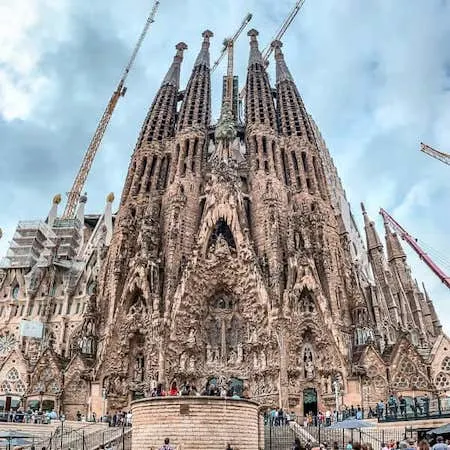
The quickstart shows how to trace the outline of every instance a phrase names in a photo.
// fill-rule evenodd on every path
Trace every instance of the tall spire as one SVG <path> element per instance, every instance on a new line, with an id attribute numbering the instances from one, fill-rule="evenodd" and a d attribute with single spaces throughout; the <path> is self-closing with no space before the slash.
<path id="1" fill-rule="evenodd" d="M 397 234 L 393 232 L 390 228 L 388 223 L 385 218 L 384 222 L 385 234 L 386 246 L 388 261 L 391 261 L 396 259 L 400 259 L 404 260 L 406 259 L 406 255 L 402 247 Z"/>
<path id="2" fill-rule="evenodd" d="M 180 76 L 181 63 L 183 59 L 183 52 L 187 49 L 187 45 L 183 42 L 176 44 L 176 54 L 170 67 L 153 102 L 142 128 L 140 137 L 137 148 L 138 148 L 144 143 L 150 141 L 160 141 L 173 135 L 174 131 Z"/>
<path id="3" fill-rule="evenodd" d="M 250 38 L 250 50 L 249 61 L 248 65 L 250 66 L 254 64 L 258 64 L 264 66 L 262 55 L 259 49 L 257 37 L 260 33 L 256 30 L 254 29 L 250 29 L 247 34 Z"/>
<path id="4" fill-rule="evenodd" d="M 163 81 L 162 86 L 168 85 L 172 85 L 179 89 L 181 63 L 183 59 L 183 52 L 189 47 L 183 42 L 179 42 L 176 46 L 177 53 L 174 57 L 173 62 L 166 75 Z"/>
<path id="5" fill-rule="evenodd" d="M 203 40 L 201 49 L 199 53 L 195 62 L 194 67 L 200 66 L 203 65 L 207 67 L 208 68 L 210 68 L 210 55 L 209 51 L 210 43 L 210 39 L 215 34 L 209 30 L 205 30 L 202 34 Z"/>
<path id="6" fill-rule="evenodd" d="M 287 81 L 294 82 L 293 78 L 289 70 L 285 61 L 284 56 L 280 48 L 283 46 L 282 41 L 276 40 L 271 43 L 271 45 L 274 49 L 274 52 L 276 64 L 276 82 L 279 83 L 283 81 Z"/>
<path id="7" fill-rule="evenodd" d="M 363 203 L 361 203 L 361 207 L 363 214 L 365 226 L 365 230 L 367 243 L 367 248 L 369 251 L 374 249 L 383 247 L 374 222 L 370 220 Z"/>
<path id="8" fill-rule="evenodd" d="M 313 130 L 305 106 L 286 63 L 281 49 L 282 45 L 281 41 L 275 40 L 271 44 L 274 49 L 276 64 L 276 75 L 279 122 L 281 127 L 282 134 L 286 136 L 296 135 L 304 138 L 311 143 L 315 142 Z"/>
<path id="9" fill-rule="evenodd" d="M 254 124 L 262 124 L 270 126 L 273 130 L 277 129 L 275 108 L 272 91 L 267 73 L 266 72 L 263 59 L 258 47 L 258 40 L 257 42 L 258 31 L 252 29 L 247 33 L 250 38 L 250 51 L 246 87 L 246 94 L 245 109 L 247 126 Z"/>
<path id="10" fill-rule="evenodd" d="M 203 41 L 201 49 L 195 62 L 193 70 L 187 86 L 185 96 L 180 111 L 178 126 L 178 131 L 186 129 L 190 127 L 196 127 L 207 128 L 210 122 L 211 109 L 210 86 L 210 55 L 209 53 L 210 39 L 213 35 L 212 31 L 207 30 L 202 33 Z"/>

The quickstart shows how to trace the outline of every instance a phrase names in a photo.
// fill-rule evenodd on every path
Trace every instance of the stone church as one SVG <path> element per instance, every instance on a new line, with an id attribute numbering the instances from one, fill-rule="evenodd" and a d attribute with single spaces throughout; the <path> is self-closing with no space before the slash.
<path id="1" fill-rule="evenodd" d="M 131 161 L 117 213 L 112 207 L 114 196 L 109 194 L 103 214 L 86 214 L 86 196 L 81 197 L 75 218 L 64 219 L 57 215 L 61 198 L 57 195 L 45 221 L 20 221 L 0 271 L 0 407 L 6 409 L 19 406 L 58 410 L 73 418 L 78 410 L 87 416 L 127 408 L 132 400 L 148 395 L 156 383 L 191 382 L 201 393 L 207 386 L 229 384 L 240 395 L 244 389 L 263 406 L 280 406 L 300 414 L 347 405 L 371 406 L 391 393 L 412 397 L 426 393 L 433 398 L 450 394 L 450 346 L 427 292 L 413 279 L 398 237 L 386 224 L 384 244 L 363 206 L 366 242 L 362 240 L 329 151 L 306 107 L 283 55 L 281 42 L 273 41 L 277 79 L 271 84 L 258 45 L 258 31 L 251 30 L 245 97 L 245 119 L 237 117 L 236 109 L 225 100 L 217 124 L 211 121 L 210 57 L 209 46 L 213 33 L 205 30 L 201 47 L 185 89 L 180 88 L 180 68 L 187 45 L 179 42 L 173 61 L 145 118 Z M 26 334 L 24 324 L 42 325 L 42 335 Z"/>

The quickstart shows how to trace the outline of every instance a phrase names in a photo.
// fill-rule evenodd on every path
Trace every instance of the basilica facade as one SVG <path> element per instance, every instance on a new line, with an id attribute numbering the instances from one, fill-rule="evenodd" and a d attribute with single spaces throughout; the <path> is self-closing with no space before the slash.
<path id="1" fill-rule="evenodd" d="M 85 214 L 86 197 L 81 197 L 75 218 L 59 218 L 57 196 L 45 221 L 20 221 L 0 273 L 0 398 L 5 409 L 22 405 L 62 411 L 71 418 L 80 410 L 85 416 L 128 408 L 132 400 L 148 395 L 157 383 L 188 382 L 201 391 L 212 385 L 230 385 L 239 396 L 244 390 L 263 406 L 279 406 L 301 414 L 350 405 L 372 406 L 390 394 L 444 396 L 450 391 L 450 344 L 427 292 L 413 279 L 398 237 L 385 223 L 385 245 L 363 206 L 366 240 L 361 238 L 334 164 L 319 129 L 307 111 L 278 41 L 273 42 L 276 70 L 276 83 L 271 85 L 258 45 L 258 32 L 252 29 L 245 95 L 245 120 L 224 100 L 218 123 L 211 122 L 210 56 L 209 47 L 213 33 L 205 30 L 201 47 L 185 89 L 180 89 L 180 68 L 187 45 L 179 42 L 171 65 L 146 116 L 131 160 L 117 213 L 112 212 L 113 195 L 108 196 L 103 214 Z M 42 333 L 33 334 L 31 324 Z"/>

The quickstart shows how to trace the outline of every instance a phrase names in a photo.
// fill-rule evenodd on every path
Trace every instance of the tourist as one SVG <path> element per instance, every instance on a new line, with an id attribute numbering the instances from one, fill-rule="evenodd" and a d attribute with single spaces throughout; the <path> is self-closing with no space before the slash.
<path id="1" fill-rule="evenodd" d="M 179 393 L 176 382 L 174 381 L 173 381 L 170 389 L 168 393 L 169 396 L 177 396 Z"/>
<path id="2" fill-rule="evenodd" d="M 444 443 L 444 440 L 442 436 L 438 436 L 436 440 L 436 444 L 433 445 L 432 450 L 448 450 L 448 445 Z"/>
<path id="3" fill-rule="evenodd" d="M 301 445 L 300 440 L 297 436 L 297 438 L 295 438 L 294 443 L 292 449 L 293 450 L 301 450 Z"/>
<path id="4" fill-rule="evenodd" d="M 400 414 L 402 416 L 406 417 L 406 400 L 401 394 L 398 399 L 399 400 Z"/>
<path id="5" fill-rule="evenodd" d="M 183 383 L 182 388 L 181 386 L 180 394 L 183 396 L 187 396 L 191 395 L 191 388 L 189 384 L 190 383 Z"/>
<path id="6" fill-rule="evenodd" d="M 157 387 L 156 388 L 156 396 L 158 397 L 165 396 L 166 394 L 164 390 L 163 391 L 163 387 L 162 383 L 158 383 Z"/>
<path id="7" fill-rule="evenodd" d="M 191 388 L 190 395 L 193 396 L 199 396 L 200 394 L 197 390 L 195 386 L 192 386 Z"/>
<path id="8" fill-rule="evenodd" d="M 81 421 L 82 415 L 80 411 L 78 410 L 76 414 L 77 420 L 77 421 Z"/>
<path id="9" fill-rule="evenodd" d="M 339 450 L 339 445 L 337 441 L 334 441 L 332 447 L 333 450 Z"/>
<path id="10" fill-rule="evenodd" d="M 382 443 L 381 446 L 381 450 L 389 450 L 389 447 L 385 444 L 387 443 Z"/>
<path id="11" fill-rule="evenodd" d="M 421 440 L 418 445 L 418 450 L 430 450 L 430 448 L 429 444 L 427 440 Z"/>
<path id="12" fill-rule="evenodd" d="M 312 448 L 312 446 L 311 439 L 308 439 L 305 445 L 305 450 L 311 450 Z"/>
<path id="13" fill-rule="evenodd" d="M 351 450 L 353 449 L 353 445 L 351 441 L 349 441 L 346 446 L 346 450 Z"/>
<path id="14" fill-rule="evenodd" d="M 170 441 L 169 438 L 166 438 L 164 442 L 164 445 L 158 450 L 173 450 L 173 446 L 172 448 L 169 444 Z"/>
<path id="15" fill-rule="evenodd" d="M 233 448 L 232 448 L 230 443 L 228 443 L 226 449 L 224 450 L 233 450 Z"/>
<path id="16" fill-rule="evenodd" d="M 408 445 L 407 450 L 417 450 L 417 448 L 415 444 L 415 441 L 411 439 L 410 438 L 407 442 Z"/>

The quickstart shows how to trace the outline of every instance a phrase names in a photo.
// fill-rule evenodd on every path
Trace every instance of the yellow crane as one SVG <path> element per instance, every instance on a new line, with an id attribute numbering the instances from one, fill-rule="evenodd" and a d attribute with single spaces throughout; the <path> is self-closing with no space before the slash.
<path id="1" fill-rule="evenodd" d="M 306 0 L 297 0 L 293 8 L 286 19 L 284 21 L 275 35 L 262 52 L 263 61 L 266 67 L 267 67 L 269 63 L 269 59 L 273 51 L 271 44 L 274 40 L 281 40 L 287 30 L 292 23 L 295 18 L 300 10 L 303 6 Z M 245 95 L 245 85 L 239 95 L 240 111 L 242 108 L 242 102 Z"/>
<path id="2" fill-rule="evenodd" d="M 450 165 L 450 155 L 443 152 L 439 151 L 428 145 L 423 143 L 421 143 L 421 148 L 420 150 L 424 153 L 435 158 L 448 165 Z"/>
<path id="3" fill-rule="evenodd" d="M 126 92 L 125 82 L 136 57 L 150 26 L 153 22 L 160 3 L 158 0 L 156 0 L 153 5 L 144 27 L 135 46 L 129 61 L 125 68 L 121 78 L 115 90 L 112 95 L 102 116 L 83 159 L 81 166 L 76 176 L 70 192 L 68 192 L 68 200 L 63 214 L 63 218 L 68 219 L 73 218 L 75 214 L 77 205 L 94 159 L 106 130 L 119 98 L 124 96 Z"/>
<path id="4" fill-rule="evenodd" d="M 233 102 L 234 80 L 234 44 L 242 32 L 251 20 L 252 18 L 252 14 L 248 13 L 242 22 L 239 28 L 231 38 L 225 39 L 223 44 L 224 46 L 220 55 L 211 68 L 211 72 L 214 72 L 226 54 L 228 55 L 227 74 L 224 78 L 224 89 L 223 102 L 227 102 L 230 108 L 234 112 L 236 120 L 237 106 L 237 97 Z"/>

